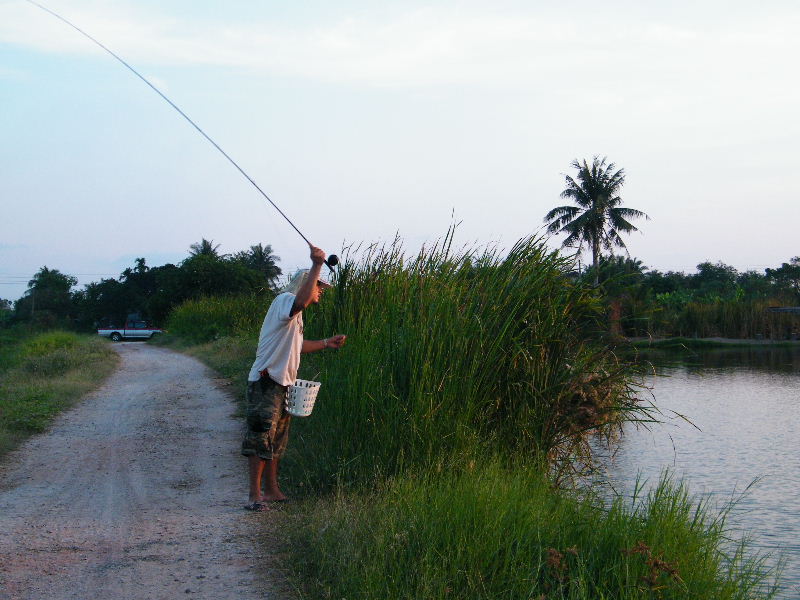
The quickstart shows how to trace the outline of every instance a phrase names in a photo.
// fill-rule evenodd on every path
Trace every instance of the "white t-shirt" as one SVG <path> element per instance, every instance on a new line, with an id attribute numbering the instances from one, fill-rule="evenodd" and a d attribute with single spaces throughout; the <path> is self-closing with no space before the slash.
<path id="1" fill-rule="evenodd" d="M 260 333 L 255 360 L 248 376 L 248 381 L 259 381 L 261 371 L 266 369 L 272 379 L 282 385 L 293 385 L 296 378 L 300 362 L 300 357 L 303 340 L 303 328 L 302 311 L 297 312 L 294 316 L 290 316 L 296 295 L 286 292 L 277 296 L 272 302 L 264 319 Z"/>

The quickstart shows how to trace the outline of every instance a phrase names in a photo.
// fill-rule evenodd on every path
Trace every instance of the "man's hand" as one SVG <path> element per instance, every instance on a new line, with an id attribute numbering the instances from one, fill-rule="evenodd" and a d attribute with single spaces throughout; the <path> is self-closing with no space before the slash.
<path id="1" fill-rule="evenodd" d="M 336 335 L 332 337 L 326 339 L 326 347 L 338 349 L 342 347 L 345 343 L 346 339 L 346 335 Z"/>
<path id="2" fill-rule="evenodd" d="M 319 300 L 320 294 L 317 284 L 321 270 L 321 266 L 325 260 L 325 254 L 323 250 L 310 244 L 311 251 L 310 256 L 312 262 L 312 266 L 307 275 L 305 280 L 295 295 L 295 300 L 289 316 L 292 316 L 306 309 L 310 304 Z"/>
<path id="3" fill-rule="evenodd" d="M 312 261 L 312 264 L 316 265 L 320 265 L 324 264 L 326 257 L 325 252 L 321 249 L 312 245 L 311 250 L 310 257 Z"/>
<path id="4" fill-rule="evenodd" d="M 304 340 L 301 349 L 301 353 L 306 353 L 317 352 L 326 349 L 340 349 L 345 343 L 346 339 L 346 335 L 336 335 L 328 338 L 317 340 Z"/>

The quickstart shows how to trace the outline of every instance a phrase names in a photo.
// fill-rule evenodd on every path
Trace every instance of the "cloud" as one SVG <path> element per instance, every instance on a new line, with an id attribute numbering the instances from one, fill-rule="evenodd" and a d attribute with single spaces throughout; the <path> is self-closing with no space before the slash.
<path id="1" fill-rule="evenodd" d="M 573 12 L 543 15 L 471 9 L 437 4 L 435 8 L 408 8 L 404 12 L 347 16 L 321 24 L 227 23 L 186 20 L 148 11 L 134 4 L 114 3 L 114 12 L 109 14 L 106 3 L 81 2 L 64 8 L 65 16 L 133 63 L 140 65 L 199 65 L 242 68 L 279 75 L 316 80 L 384 86 L 459 85 L 536 85 L 539 80 L 581 78 L 588 83 L 614 86 L 614 79 L 650 74 L 704 71 L 713 75 L 734 75 L 736 67 L 752 65 L 767 52 L 766 69 L 791 68 L 791 57 L 800 53 L 800 43 L 792 32 L 798 19 L 773 16 L 720 24 L 714 28 L 686 26 L 678 20 L 663 23 L 594 14 L 583 18 Z M 44 52 L 85 56 L 99 53 L 99 49 L 57 20 L 22 2 L 0 5 L 0 41 Z"/>

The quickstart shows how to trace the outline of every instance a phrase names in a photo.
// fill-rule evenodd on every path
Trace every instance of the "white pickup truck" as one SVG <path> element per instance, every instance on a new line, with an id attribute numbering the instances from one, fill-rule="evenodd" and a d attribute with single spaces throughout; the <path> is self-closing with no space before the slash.
<path id="1" fill-rule="evenodd" d="M 106 327 L 98 329 L 97 332 L 100 336 L 108 337 L 113 341 L 120 341 L 124 339 L 148 339 L 157 333 L 163 333 L 162 329 L 153 327 L 145 321 L 137 320 L 130 320 L 125 323 L 124 327 Z"/>

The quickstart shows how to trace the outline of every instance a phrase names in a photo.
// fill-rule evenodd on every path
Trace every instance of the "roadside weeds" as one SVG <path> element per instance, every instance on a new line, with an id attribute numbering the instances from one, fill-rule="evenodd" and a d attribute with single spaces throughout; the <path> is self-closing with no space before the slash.
<path id="1" fill-rule="evenodd" d="M 5 346 L 0 367 L 0 458 L 32 435 L 43 432 L 60 412 L 70 407 L 85 394 L 97 388 L 116 369 L 120 359 L 106 341 L 94 337 L 62 331 L 53 331 L 36 335 L 7 337 L 3 340 Z"/>

